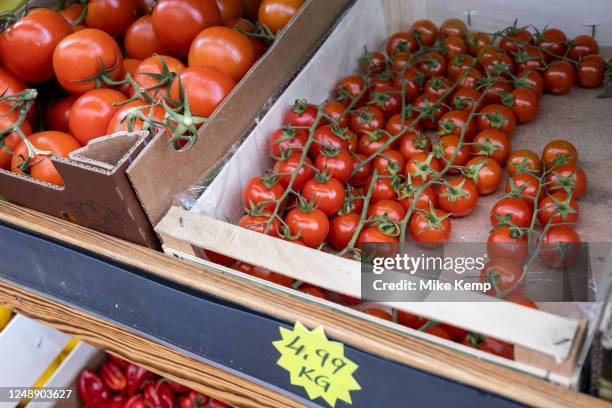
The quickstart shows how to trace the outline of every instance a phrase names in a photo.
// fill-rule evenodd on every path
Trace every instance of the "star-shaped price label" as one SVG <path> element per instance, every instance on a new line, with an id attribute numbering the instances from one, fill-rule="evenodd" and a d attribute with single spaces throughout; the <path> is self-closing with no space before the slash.
<path id="1" fill-rule="evenodd" d="M 350 392 L 360 390 L 360 386 L 353 377 L 353 373 L 358 369 L 357 365 L 344 356 L 344 344 L 328 340 L 321 326 L 311 331 L 298 321 L 292 330 L 280 327 L 281 340 L 274 341 L 273 345 L 281 354 L 277 364 L 289 372 L 291 384 L 304 387 L 311 401 L 321 396 L 332 408 L 338 399 L 352 405 Z"/>

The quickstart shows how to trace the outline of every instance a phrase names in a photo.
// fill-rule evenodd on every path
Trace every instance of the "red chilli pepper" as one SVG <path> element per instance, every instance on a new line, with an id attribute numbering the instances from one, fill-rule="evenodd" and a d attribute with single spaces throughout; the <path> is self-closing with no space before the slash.
<path id="1" fill-rule="evenodd" d="M 102 404 L 99 408 L 124 408 L 125 404 L 126 404 L 126 400 L 124 396 L 116 394 L 111 397 L 110 400 Z"/>
<path id="2" fill-rule="evenodd" d="M 116 391 L 120 391 L 126 388 L 127 384 L 127 380 L 125 375 L 123 371 L 113 362 L 109 360 L 102 364 L 99 370 L 100 376 L 108 388 Z"/>
<path id="3" fill-rule="evenodd" d="M 127 401 L 123 407 L 124 408 L 149 408 L 148 404 L 147 403 L 144 398 L 140 395 L 134 395 L 128 400 Z"/>
<path id="4" fill-rule="evenodd" d="M 152 373 L 145 369 L 136 365 L 129 363 L 126 369 L 127 389 L 127 395 L 130 397 L 134 395 L 140 391 L 147 380 L 153 378 L 153 373 Z"/>
<path id="5" fill-rule="evenodd" d="M 91 408 L 98 407 L 110 399 L 110 391 L 97 373 L 90 369 L 84 369 L 79 376 L 78 385 L 79 393 L 87 408 Z"/>
<path id="6" fill-rule="evenodd" d="M 201 408 L 205 406 L 208 401 L 208 397 L 193 390 L 190 390 L 188 394 L 180 397 L 178 400 L 178 408 Z"/>
<path id="7" fill-rule="evenodd" d="M 171 387 L 167 383 L 164 379 L 155 383 L 150 383 L 146 385 L 143 392 L 145 400 L 155 408 L 173 408 L 175 403 L 174 394 Z"/>

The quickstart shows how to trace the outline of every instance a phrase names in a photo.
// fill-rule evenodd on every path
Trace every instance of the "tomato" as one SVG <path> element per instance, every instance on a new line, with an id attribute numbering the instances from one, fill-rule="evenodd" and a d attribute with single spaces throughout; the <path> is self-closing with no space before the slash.
<path id="1" fill-rule="evenodd" d="M 543 78 L 541 74 L 534 70 L 528 70 L 518 74 L 518 80 L 515 81 L 515 85 L 518 87 L 523 87 L 532 90 L 539 98 L 544 90 L 544 82 Z"/>
<path id="2" fill-rule="evenodd" d="M 424 134 L 418 131 L 409 131 L 404 133 L 401 137 L 399 141 L 399 150 L 402 155 L 406 161 L 411 159 L 415 155 L 421 153 L 429 153 L 432 147 L 430 139 Z"/>
<path id="3" fill-rule="evenodd" d="M 5 97 L 17 94 L 27 89 L 28 85 L 14 76 L 9 71 L 4 68 L 0 67 L 0 94 Z M 33 114 L 34 109 L 31 109 L 30 113 Z M 28 120 L 30 120 L 30 116 L 29 114 Z"/>
<path id="4" fill-rule="evenodd" d="M 122 65 L 123 59 L 121 51 L 115 40 L 105 32 L 95 29 L 85 29 L 66 36 L 57 46 L 53 54 L 53 68 L 58 81 L 62 87 L 70 93 L 79 95 L 96 88 L 96 81 L 90 79 L 101 72 L 102 66 L 109 70 L 108 74 L 115 82 L 122 78 Z"/>
<path id="5" fill-rule="evenodd" d="M 359 138 L 357 150 L 359 153 L 364 155 L 367 157 L 372 156 L 380 150 L 384 148 L 388 148 L 390 146 L 385 146 L 390 139 L 388 135 L 384 133 L 380 132 L 374 132 L 372 133 L 363 133 Z"/>
<path id="6" fill-rule="evenodd" d="M 356 150 L 356 138 L 353 132 L 347 129 L 342 132 L 342 130 L 335 129 L 330 125 L 325 125 L 316 129 L 313 136 L 313 141 L 310 147 L 309 152 L 312 157 L 315 158 L 320 154 L 321 149 L 325 148 L 332 149 L 344 149 L 352 152 Z"/>
<path id="7" fill-rule="evenodd" d="M 398 223 L 402 221 L 406 214 L 406 210 L 399 201 L 383 199 L 378 201 L 374 203 L 369 207 L 367 215 L 369 219 L 381 219 L 387 221 L 392 221 Z"/>
<path id="8" fill-rule="evenodd" d="M 377 178 L 374 183 L 371 197 L 370 204 L 373 204 L 378 201 L 384 199 L 397 199 L 397 193 L 394 187 L 394 184 L 390 178 Z M 367 192 L 372 185 L 372 177 L 369 177 L 364 185 L 363 189 Z"/>
<path id="9" fill-rule="evenodd" d="M 327 297 L 324 291 L 320 288 L 316 287 L 316 286 L 305 283 L 302 283 L 298 289 L 298 291 L 302 292 L 312 296 L 315 297 L 323 299 L 327 299 Z"/>
<path id="10" fill-rule="evenodd" d="M 326 103 L 323 107 L 323 111 L 326 116 L 325 123 L 330 123 L 337 126 L 341 128 L 348 126 L 349 121 L 349 117 L 346 113 L 347 106 L 343 103 L 338 101 L 331 101 Z M 314 117 L 312 122 L 314 124 Z M 315 116 L 316 118 L 316 111 Z"/>
<path id="11" fill-rule="evenodd" d="M 60 14 L 48 9 L 37 9 L 19 20 L 0 34 L 0 58 L 5 66 L 13 75 L 21 80 L 29 82 L 41 82 L 51 79 L 53 75 L 52 59 L 54 50 L 61 40 L 74 32 L 71 26 Z"/>
<path id="12" fill-rule="evenodd" d="M 302 6 L 304 4 L 304 0 L 264 0 L 259 7 L 258 17 L 258 21 L 262 24 L 268 27 L 273 34 L 277 33 L 285 27 Z"/>
<path id="13" fill-rule="evenodd" d="M 235 19 L 241 18 L 244 13 L 245 6 L 242 0 L 216 0 L 217 5 L 219 9 L 221 22 L 224 24 L 228 21 Z"/>
<path id="14" fill-rule="evenodd" d="M 434 190 L 430 185 L 422 191 L 413 207 L 416 209 L 423 209 L 427 210 L 437 206 L 437 196 Z M 398 198 L 399 201 L 408 212 L 410 210 L 416 197 L 417 197 L 418 189 L 414 186 L 410 185 L 400 190 Z"/>
<path id="15" fill-rule="evenodd" d="M 153 10 L 152 17 L 153 26 L 155 33 L 165 48 L 180 56 L 186 56 L 194 39 L 201 31 L 210 26 L 217 25 L 220 21 L 220 12 L 215 0 L 159 0 Z"/>
<path id="16" fill-rule="evenodd" d="M 408 160 L 405 170 L 406 175 L 410 177 L 413 184 L 418 185 L 424 184 L 432 178 L 433 178 L 434 173 L 440 172 L 441 168 L 439 161 L 435 158 L 433 153 L 417 153 Z"/>
<path id="17" fill-rule="evenodd" d="M 595 88 L 601 86 L 604 80 L 605 62 L 601 56 L 597 55 L 588 55 L 579 63 L 577 71 L 577 78 L 579 86 L 586 88 Z"/>
<path id="18" fill-rule="evenodd" d="M 230 76 L 237 81 L 244 77 L 256 60 L 256 56 L 255 51 L 251 42 L 246 35 L 227 27 L 221 26 L 206 28 L 195 37 L 191 46 L 188 57 L 190 67 L 204 65 L 216 68 Z"/>
<path id="19" fill-rule="evenodd" d="M 528 172 L 536 174 L 540 174 L 542 170 L 542 163 L 536 153 L 530 150 L 516 150 L 510 154 L 507 163 L 507 169 L 510 176 L 513 176 L 517 174 Z"/>
<path id="20" fill-rule="evenodd" d="M 269 211 L 274 211 L 277 205 L 277 201 L 281 199 L 285 192 L 285 189 L 276 177 L 266 176 L 255 176 L 247 181 L 242 193 L 242 197 L 243 203 L 247 209 L 252 209 L 256 206 Z"/>
<path id="21" fill-rule="evenodd" d="M 504 189 L 508 196 L 523 199 L 533 207 L 533 202 L 538 190 L 540 180 L 530 173 L 520 173 L 522 174 L 517 174 L 509 178 L 506 182 Z"/>
<path id="22" fill-rule="evenodd" d="M 379 175 L 388 175 L 397 174 L 401 173 L 405 166 L 405 162 L 404 158 L 400 152 L 396 150 L 388 149 L 375 157 L 373 161 L 373 167 L 377 170 Z"/>
<path id="23" fill-rule="evenodd" d="M 68 120 L 71 107 L 77 99 L 77 97 L 72 95 L 64 98 L 55 100 L 50 103 L 45 111 L 44 122 L 46 130 L 53 130 L 67 133 L 69 130 Z"/>
<path id="24" fill-rule="evenodd" d="M 300 156 L 295 154 L 285 159 L 281 159 L 276 162 L 273 168 L 274 175 L 276 174 L 281 185 L 286 188 L 289 184 L 291 178 L 300 163 Z M 301 166 L 291 188 L 296 191 L 300 191 L 306 182 L 314 176 L 313 163 L 307 156 L 304 165 Z"/>
<path id="25" fill-rule="evenodd" d="M 436 129 L 439 120 L 448 110 L 444 104 L 435 97 L 431 95 L 423 94 L 416 99 L 413 106 L 418 109 L 423 116 L 420 121 L 421 126 L 426 129 Z"/>
<path id="26" fill-rule="evenodd" d="M 527 235 L 523 233 L 517 228 L 511 227 L 504 225 L 498 225 L 489 235 L 487 242 L 487 252 L 489 259 L 494 260 L 501 258 L 510 259 L 523 266 L 529 255 L 528 240 Z"/>
<path id="27" fill-rule="evenodd" d="M 452 134 L 448 134 L 441 137 L 439 141 L 434 146 L 434 151 L 437 158 L 444 161 L 442 162 L 443 166 L 455 155 L 451 163 L 456 168 L 449 168 L 449 173 L 457 173 L 460 171 L 457 167 L 465 165 L 470 157 L 470 150 L 468 146 L 463 144 L 459 148 L 459 137 Z"/>
<path id="28" fill-rule="evenodd" d="M 371 243 L 380 243 L 393 244 L 399 242 L 399 237 L 384 232 L 378 227 L 371 226 L 362 229 L 357 239 L 356 244 L 356 248 L 361 248 L 362 244 Z M 393 252 L 393 248 L 383 247 L 380 251 L 384 253 L 388 251 Z"/>
<path id="29" fill-rule="evenodd" d="M 350 213 L 336 216 L 331 219 L 328 240 L 331 245 L 338 250 L 342 250 L 347 247 L 355 232 L 359 224 L 361 219 L 360 215 L 353 212 Z"/>
<path id="30" fill-rule="evenodd" d="M 480 115 L 477 116 L 477 126 L 480 131 L 491 128 L 499 130 L 505 133 L 510 138 L 516 127 L 516 119 L 514 113 L 505 106 L 497 104 L 492 105 L 489 105 L 480 110 Z"/>
<path id="31" fill-rule="evenodd" d="M 556 56 L 561 56 L 565 54 L 567 47 L 567 38 L 564 32 L 556 28 L 547 28 L 539 35 L 536 34 L 537 40 L 536 44 L 544 50 L 545 56 L 548 62 Z"/>
<path id="32" fill-rule="evenodd" d="M 564 140 L 555 140 L 548 143 L 544 148 L 542 154 L 542 161 L 546 169 L 555 168 L 558 166 L 567 164 L 567 165 L 575 167 L 578 159 L 578 154 L 574 145 L 568 141 Z"/>
<path id="33" fill-rule="evenodd" d="M 390 36 L 387 42 L 386 49 L 387 55 L 392 56 L 397 53 L 402 52 L 407 52 L 414 53 L 418 48 L 418 44 L 412 34 L 404 32 L 396 32 Z"/>
<path id="34" fill-rule="evenodd" d="M 351 103 L 354 98 L 359 98 L 359 101 L 363 100 L 367 97 L 366 88 L 366 84 L 364 78 L 358 75 L 350 75 L 343 78 L 337 83 L 335 92 L 338 97 L 340 101 L 344 102 Z"/>
<path id="35" fill-rule="evenodd" d="M 533 43 L 533 39 L 530 32 L 525 28 L 512 27 L 506 31 L 502 38 L 500 42 L 500 46 L 503 50 L 509 54 L 513 54 Z"/>
<path id="36" fill-rule="evenodd" d="M 542 51 L 534 46 L 529 46 L 513 54 L 516 65 L 516 70 L 519 74 L 529 70 L 535 70 L 540 71 L 544 70 L 546 66 L 545 57 Z"/>
<path id="37" fill-rule="evenodd" d="M 547 92 L 554 94 L 564 94 L 570 91 L 575 82 L 576 76 L 573 68 L 571 64 L 564 60 L 558 60 L 552 62 L 545 71 L 543 76 L 544 82 L 544 86 Z"/>
<path id="38" fill-rule="evenodd" d="M 239 221 L 239 226 L 256 232 L 276 237 L 279 233 L 281 229 L 281 224 L 278 218 L 274 218 L 270 221 L 271 214 L 255 215 L 245 214 Z"/>
<path id="39" fill-rule="evenodd" d="M 232 77 L 212 67 L 203 66 L 185 68 L 180 74 L 181 83 L 188 97 L 191 111 L 194 115 L 201 117 L 209 117 L 230 92 L 236 84 Z M 172 100 L 178 100 L 179 94 L 178 81 L 174 81 L 172 85 L 171 96 Z"/>
<path id="40" fill-rule="evenodd" d="M 124 42 L 126 52 L 129 57 L 140 60 L 143 60 L 154 55 L 154 54 L 163 55 L 167 54 L 167 51 L 153 29 L 152 17 L 150 15 L 146 15 L 139 18 L 130 25 L 125 35 Z"/>
<path id="41" fill-rule="evenodd" d="M 138 0 L 89 0 L 85 22 L 88 27 L 104 31 L 110 35 L 115 37 L 124 35 L 129 27 L 138 17 L 140 6 Z"/>
<path id="42" fill-rule="evenodd" d="M 0 147 L 0 168 L 7 170 L 11 168 L 12 153 L 16 147 L 22 140 L 17 133 L 13 132 L 5 137 L 3 141 L 4 146 Z M 16 110 L 11 110 L 9 106 L 5 104 L 0 104 L 0 129 L 5 130 L 12 126 L 19 119 L 19 114 Z M 30 135 L 32 132 L 31 127 L 26 120 L 20 127 L 21 132 L 26 136 Z"/>
<path id="43" fill-rule="evenodd" d="M 471 56 L 475 57 L 479 56 L 484 49 L 491 44 L 492 41 L 490 36 L 488 34 L 480 32 L 473 32 L 468 35 L 467 40 L 469 52 Z"/>
<path id="44" fill-rule="evenodd" d="M 129 116 L 131 112 L 139 111 L 142 115 L 155 121 L 161 122 L 165 119 L 166 113 L 165 109 L 160 105 L 156 105 L 152 106 L 141 100 L 135 100 L 122 105 L 118 107 L 108 125 L 106 132 L 107 135 L 122 131 L 135 131 L 148 130 L 155 134 L 159 127 L 159 125 L 145 121 L 139 118 L 134 117 L 131 122 Z"/>
<path id="45" fill-rule="evenodd" d="M 213 251 L 199 248 L 196 248 L 196 252 L 200 258 L 202 254 L 205 255 L 208 260 L 215 263 L 220 265 L 227 266 L 236 263 L 236 260 L 232 258 Z"/>
<path id="46" fill-rule="evenodd" d="M 501 166 L 505 165 L 509 156 L 511 149 L 511 143 L 506 133 L 493 128 L 489 128 L 478 133 L 474 139 L 471 146 L 471 152 L 475 155 L 479 155 L 491 157 L 497 161 Z"/>
<path id="47" fill-rule="evenodd" d="M 463 177 L 456 177 L 444 182 L 439 188 L 437 198 L 438 206 L 453 217 L 462 217 L 471 213 L 476 207 L 478 200 L 478 191 L 473 181 Z"/>
<path id="48" fill-rule="evenodd" d="M 457 342 L 461 342 L 468 336 L 468 331 L 459 327 L 448 324 L 441 323 L 438 327 L 448 334 L 452 340 L 452 341 Z M 428 330 L 427 332 L 431 334 Z"/>
<path id="49" fill-rule="evenodd" d="M 537 95 L 529 89 L 525 88 L 517 88 L 509 94 L 512 95 L 508 98 L 511 102 L 510 108 L 514 114 L 518 124 L 522 124 L 530 122 L 536 118 L 539 108 L 539 100 Z"/>
<path id="50" fill-rule="evenodd" d="M 417 131 L 420 129 L 420 125 L 416 119 L 420 114 L 415 110 L 410 109 L 405 115 L 404 119 L 402 119 L 402 115 L 400 114 L 393 115 L 387 122 L 385 126 L 385 130 L 393 136 L 400 134 L 398 133 L 407 134 L 413 131 Z"/>
<path id="51" fill-rule="evenodd" d="M 101 88 L 92 90 L 80 96 L 74 103 L 70 110 L 69 117 L 69 127 L 72 135 L 83 145 L 87 145 L 89 141 L 106 135 L 109 124 L 111 120 L 119 108 L 115 103 L 125 101 L 126 97 L 119 91 L 111 89 Z"/>
<path id="52" fill-rule="evenodd" d="M 472 334 L 470 333 L 462 343 L 466 345 L 483 351 L 488 353 L 512 360 L 514 357 L 514 345 L 490 337 L 486 337 L 479 335 Z"/>
<path id="53" fill-rule="evenodd" d="M 524 228 L 530 227 L 532 220 L 533 212 L 530 206 L 523 199 L 512 197 L 505 197 L 498 201 L 492 208 L 490 216 L 491 225 L 495 228 L 498 224 Z"/>
<path id="54" fill-rule="evenodd" d="M 458 138 L 463 134 L 463 142 L 470 142 L 474 137 L 476 130 L 475 120 L 468 120 L 469 116 L 468 112 L 461 110 L 453 110 L 444 114 L 440 119 L 438 123 L 438 133 L 440 136 L 452 134 Z"/>
<path id="55" fill-rule="evenodd" d="M 505 77 L 515 72 L 515 65 L 513 60 L 506 53 L 502 51 L 502 52 L 492 54 L 486 58 L 483 56 L 480 61 L 483 68 L 485 74 L 494 77 Z"/>
<path id="56" fill-rule="evenodd" d="M 457 56 L 465 54 L 467 52 L 468 48 L 467 44 L 463 38 L 457 37 L 448 37 L 443 40 L 443 46 L 446 47 L 445 54 L 447 58 L 453 58 Z"/>
<path id="57" fill-rule="evenodd" d="M 274 131 L 268 140 L 268 146 L 271 157 L 280 158 L 284 155 L 294 155 L 299 157 L 308 140 L 308 133 L 302 129 L 297 129 L 290 126 L 278 129 Z"/>
<path id="58" fill-rule="evenodd" d="M 550 223 L 555 224 L 563 223 L 566 224 L 574 224 L 577 222 L 579 214 L 578 205 L 572 196 L 567 194 L 566 192 L 557 192 L 551 195 L 548 195 L 538 202 L 538 219 L 543 227 Z"/>
<path id="59" fill-rule="evenodd" d="M 392 316 L 389 312 L 382 310 L 378 308 L 367 308 L 363 310 L 363 312 L 370 315 L 387 321 L 391 321 L 393 320 Z"/>
<path id="60" fill-rule="evenodd" d="M 447 66 L 446 58 L 439 53 L 435 52 L 427 52 L 420 57 L 417 62 L 417 67 L 420 72 L 424 73 L 427 77 L 438 76 L 444 76 L 446 72 L 446 64 Z"/>
<path id="61" fill-rule="evenodd" d="M 512 89 L 511 83 L 504 80 L 500 81 L 495 82 L 484 90 L 484 99 L 486 104 L 498 104 L 502 103 L 502 99 L 505 94 L 509 93 Z"/>
<path id="62" fill-rule="evenodd" d="M 397 309 L 396 311 L 397 317 L 397 323 L 404 326 L 409 327 L 413 329 L 418 329 L 424 325 L 427 321 L 427 319 L 413 314 L 408 312 Z"/>
<path id="63" fill-rule="evenodd" d="M 262 267 L 252 266 L 247 273 L 258 278 L 283 286 L 287 287 L 291 287 L 296 282 L 293 278 L 276 273 Z M 213 406 L 213 404 L 209 404 L 209 407 Z"/>
<path id="64" fill-rule="evenodd" d="M 321 154 L 318 155 L 315 161 L 315 167 L 322 173 L 330 174 L 334 178 L 342 183 L 348 181 L 351 175 L 353 166 L 353 159 L 347 150 L 341 149 L 323 149 L 320 150 Z"/>
<path id="65" fill-rule="evenodd" d="M 302 195 L 310 202 L 314 200 L 315 206 L 323 211 L 326 215 L 331 216 L 340 210 L 345 202 L 346 194 L 342 184 L 337 180 L 333 178 L 329 178 L 328 180 L 320 179 L 318 181 L 316 177 L 307 181 L 302 190 Z"/>
<path id="66" fill-rule="evenodd" d="M 329 222 L 327 216 L 322 210 L 317 208 L 313 209 L 292 208 L 284 219 L 292 236 L 295 236 L 303 242 L 307 246 L 315 248 L 322 244 L 327 238 L 330 228 Z"/>
<path id="67" fill-rule="evenodd" d="M 483 107 L 483 101 L 478 102 L 480 98 L 480 93 L 476 90 L 472 88 L 466 87 L 460 87 L 454 94 L 452 98 L 451 104 L 454 109 L 458 110 L 462 110 L 469 113 L 473 110 L 478 111 Z M 477 102 L 479 103 L 474 109 L 474 107 Z"/>
<path id="68" fill-rule="evenodd" d="M 464 38 L 467 32 L 467 27 L 464 22 L 456 18 L 450 18 L 443 22 L 439 29 L 439 38 L 443 39 L 454 36 Z"/>
<path id="69" fill-rule="evenodd" d="M 252 33 L 256 31 L 256 26 L 251 22 L 247 20 L 241 19 L 233 19 L 226 22 L 225 26 L 240 32 L 247 33 Z M 265 54 L 269 46 L 264 40 L 254 37 L 248 34 L 247 37 L 251 43 L 253 47 L 255 53 L 256 59 L 258 59 Z"/>
<path id="70" fill-rule="evenodd" d="M 166 97 L 171 86 L 170 77 L 166 78 L 159 78 L 164 72 L 164 64 L 168 73 L 180 74 L 185 68 L 182 62 L 175 58 L 162 55 L 156 55 L 145 59 L 140 62 L 134 73 L 134 79 L 152 98 L 157 99 Z"/>
<path id="71" fill-rule="evenodd" d="M 402 85 L 404 88 L 404 92 L 405 100 L 409 102 L 413 101 L 421 94 L 423 86 L 423 82 L 425 81 L 425 75 L 414 67 L 411 67 L 404 70 L 402 74 L 396 76 L 394 80 L 394 86 L 402 91 Z"/>
<path id="72" fill-rule="evenodd" d="M 372 132 L 385 127 L 385 120 L 383 112 L 378 108 L 374 106 L 363 106 L 350 114 L 350 126 L 353 131 L 358 132 Z"/>
<path id="73" fill-rule="evenodd" d="M 589 55 L 593 55 L 598 54 L 599 50 L 599 46 L 597 41 L 591 36 L 587 35 L 577 35 L 574 39 L 568 53 L 568 57 L 574 61 L 578 61 L 585 57 Z"/>
<path id="74" fill-rule="evenodd" d="M 141 61 L 136 59 L 128 58 L 123 59 L 123 76 L 122 80 L 125 80 L 129 74 L 131 78 L 133 78 Z M 125 83 L 116 88 L 127 96 L 133 95 L 132 87 L 129 83 Z"/>
<path id="75" fill-rule="evenodd" d="M 353 186 L 362 186 L 371 175 L 372 171 L 372 165 L 369 161 L 362 165 L 361 163 L 366 160 L 366 156 L 359 154 L 352 154 L 353 163 L 352 172 L 353 176 L 349 179 L 349 183 Z"/>
<path id="76" fill-rule="evenodd" d="M 452 231 L 452 225 L 448 214 L 441 210 L 436 208 L 432 210 L 427 210 L 416 212 L 412 215 L 409 225 L 410 234 L 417 243 L 444 243 L 448 240 Z"/>
<path id="77" fill-rule="evenodd" d="M 488 262 L 480 272 L 480 282 L 485 283 L 490 283 L 494 287 L 485 292 L 488 296 L 496 296 L 513 288 L 512 293 L 521 294 L 524 288 L 519 284 L 523 275 L 523 268 L 512 260 L 504 258 L 498 258 Z"/>
<path id="78" fill-rule="evenodd" d="M 370 100 L 368 104 L 382 110 L 385 118 L 389 118 L 398 113 L 402 109 L 401 92 L 402 91 L 390 85 L 385 85 L 382 84 L 375 86 L 370 94 Z"/>
<path id="79" fill-rule="evenodd" d="M 464 69 L 459 72 L 457 80 L 458 82 L 457 84 L 459 88 L 470 88 L 476 90 L 478 89 L 481 79 L 484 75 L 480 70 L 476 68 L 470 69 Z"/>
<path id="80" fill-rule="evenodd" d="M 464 175 L 471 178 L 473 180 L 480 195 L 485 195 L 497 191 L 501 183 L 503 175 L 503 171 L 500 164 L 495 159 L 485 156 L 477 156 L 468 161 L 465 166 Z"/>
<path id="81" fill-rule="evenodd" d="M 563 191 L 569 194 L 571 193 L 574 199 L 578 199 L 586 192 L 587 184 L 587 178 L 584 171 L 580 168 L 576 168 L 573 166 L 567 164 L 556 167 L 549 172 L 546 177 L 546 187 L 549 192 L 552 193 Z"/>
<path id="82" fill-rule="evenodd" d="M 423 46 L 432 46 L 435 42 L 438 35 L 438 31 L 436 26 L 434 22 L 430 20 L 426 19 L 421 19 L 413 22 L 411 26 L 409 31 L 418 42 Z"/>
<path id="83" fill-rule="evenodd" d="M 565 268 L 569 266 L 574 262 L 580 251 L 581 241 L 579 236 L 575 230 L 569 226 L 557 226 L 549 229 L 544 235 L 542 242 L 541 251 L 539 255 L 541 259 L 554 268 Z"/>
<path id="84" fill-rule="evenodd" d="M 28 139 L 32 145 L 41 150 L 46 151 L 50 151 L 57 156 L 65 158 L 71 152 L 81 147 L 77 140 L 67 133 L 52 131 L 46 131 L 29 135 Z M 29 160 L 28 167 L 28 172 L 32 178 L 60 186 L 64 186 L 64 182 L 55 168 L 51 160 L 48 156 L 37 155 Z M 23 172 L 20 168 L 28 157 L 28 152 L 26 144 L 21 140 L 15 148 L 13 157 L 11 161 L 11 169 L 14 173 L 23 174 Z"/>
<path id="85" fill-rule="evenodd" d="M 447 67 L 447 75 L 451 80 L 456 81 L 459 77 L 461 73 L 472 68 L 475 59 L 471 56 L 466 54 L 462 54 L 456 56 L 449 60 Z"/>
<path id="86" fill-rule="evenodd" d="M 443 77 L 432 76 L 426 83 L 423 90 L 425 94 L 432 96 L 432 99 L 441 99 L 446 100 L 450 99 L 450 90 L 453 84 L 447 78 Z"/>
<path id="87" fill-rule="evenodd" d="M 367 52 L 360 58 L 359 63 L 361 69 L 368 75 L 373 75 L 378 73 L 385 68 L 386 61 L 386 57 L 380 52 Z"/>
<path id="88" fill-rule="evenodd" d="M 61 16 L 65 18 L 70 25 L 74 26 L 76 22 L 79 18 L 83 12 L 83 5 L 77 2 L 78 3 L 73 3 L 58 12 Z"/>
<path id="89" fill-rule="evenodd" d="M 513 303 L 523 306 L 535 309 L 539 309 L 538 305 L 532 300 L 524 297 L 514 296 L 509 296 L 505 299 Z"/>
<path id="90" fill-rule="evenodd" d="M 304 100 L 296 100 L 294 104 L 291 109 L 287 111 L 284 117 L 284 123 L 300 127 L 311 127 L 314 125 L 318 112 L 318 110 L 316 106 L 309 104 Z"/>

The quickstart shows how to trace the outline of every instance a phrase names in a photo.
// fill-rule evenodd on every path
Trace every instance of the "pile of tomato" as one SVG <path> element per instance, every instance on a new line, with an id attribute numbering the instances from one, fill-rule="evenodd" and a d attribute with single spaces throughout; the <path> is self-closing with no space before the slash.
<path id="1" fill-rule="evenodd" d="M 62 157 L 98 138 L 121 130 L 164 129 L 175 146 L 183 147 L 194 137 L 198 127 L 206 120 L 249 70 L 303 4 L 303 0 L 79 0 L 58 11 L 45 8 L 32 8 L 21 19 L 8 15 L 0 23 L 0 146 L 0 168 L 57 185 L 64 184 L 49 158 L 51 154 Z M 27 90 L 37 88 L 42 98 Z"/>
<path id="2" fill-rule="evenodd" d="M 243 188 L 242 203 L 247 213 L 239 220 L 239 226 L 302 245 L 359 260 L 363 243 L 413 242 L 424 245 L 441 244 L 451 239 L 453 218 L 469 216 L 482 196 L 499 191 L 506 168 L 505 194 L 491 211 L 492 228 L 487 244 L 489 262 L 481 273 L 481 280 L 495 283 L 489 294 L 535 309 L 536 303 L 524 297 L 522 284 L 528 264 L 538 257 L 556 267 L 565 267 L 571 260 L 580 239 L 573 227 L 578 217 L 577 199 L 586 191 L 586 174 L 578 166 L 578 151 L 566 140 L 551 141 L 539 155 L 530 150 L 512 151 L 512 137 L 516 127 L 537 119 L 541 93 L 565 94 L 576 84 L 587 89 L 601 86 L 612 73 L 612 63 L 599 56 L 597 40 L 583 34 L 570 41 L 560 29 L 532 30 L 514 25 L 497 33 L 468 32 L 464 22 L 451 18 L 438 27 L 431 20 L 417 20 L 408 31 L 391 34 L 383 51 L 367 51 L 359 63 L 360 71 L 339 80 L 333 98 L 317 106 L 301 99 L 285 113 L 283 126 L 269 136 L 268 147 L 275 164 L 265 174 L 251 178 Z M 400 311 L 364 305 L 359 308 L 372 315 L 509 358 L 513 358 L 513 345 Z M 326 299 L 356 306 L 362 301 L 319 288 L 206 250 L 207 258 L 240 271 Z M 566 252 L 557 249 L 567 244 Z"/>

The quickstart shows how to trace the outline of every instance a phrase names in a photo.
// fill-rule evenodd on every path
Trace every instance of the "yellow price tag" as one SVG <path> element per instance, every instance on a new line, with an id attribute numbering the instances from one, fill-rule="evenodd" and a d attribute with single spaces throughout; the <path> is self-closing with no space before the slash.
<path id="1" fill-rule="evenodd" d="M 321 326 L 311 331 L 297 321 L 292 331 L 280 326 L 281 340 L 274 341 L 273 345 L 282 355 L 276 363 L 289 372 L 291 384 L 304 387 L 311 401 L 321 396 L 332 408 L 338 399 L 347 403 L 352 404 L 350 392 L 360 390 L 360 386 L 352 376 L 359 366 L 344 356 L 344 344 L 328 340 Z"/>

